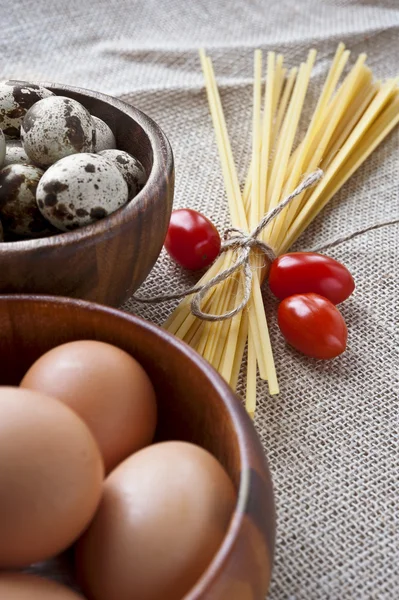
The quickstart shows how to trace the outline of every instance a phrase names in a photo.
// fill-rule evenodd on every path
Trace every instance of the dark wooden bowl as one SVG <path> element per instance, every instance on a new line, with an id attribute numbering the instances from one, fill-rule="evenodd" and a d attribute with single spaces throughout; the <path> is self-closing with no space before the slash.
<path id="1" fill-rule="evenodd" d="M 143 320 L 120 311 L 82 301 L 63 298 L 23 296 L 0 296 L 0 385 L 16 385 L 30 366 L 40 355 L 59 344 L 78 339 L 95 339 L 111 343 L 123 349 L 139 360 L 151 378 L 156 390 L 159 410 L 159 420 L 156 436 L 158 440 L 175 439 L 190 441 L 204 447 L 217 457 L 230 474 L 238 493 L 237 507 L 225 540 L 210 566 L 184 600 L 264 600 L 271 574 L 275 535 L 275 513 L 271 479 L 262 448 L 254 427 L 237 397 L 212 367 L 187 345 L 165 331 Z"/>
<path id="2" fill-rule="evenodd" d="M 123 102 L 102 94 L 72 87 L 45 83 L 44 85 L 58 95 L 68 96 L 81 102 L 92 114 L 101 118 L 110 126 L 116 137 L 118 148 L 128 151 L 141 161 L 148 175 L 148 181 L 135 200 L 104 219 L 75 231 L 36 240 L 0 243 L 0 293 L 34 293 L 60 295 L 88 299 L 117 307 L 132 294 L 144 280 L 153 266 L 161 250 L 166 234 L 172 207 L 174 180 L 173 155 L 167 139 L 159 127 L 142 112 Z"/>

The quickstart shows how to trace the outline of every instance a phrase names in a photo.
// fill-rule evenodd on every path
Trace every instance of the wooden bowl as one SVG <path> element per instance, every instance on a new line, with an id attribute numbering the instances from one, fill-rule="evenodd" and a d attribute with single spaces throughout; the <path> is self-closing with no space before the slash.
<path id="1" fill-rule="evenodd" d="M 123 102 L 102 94 L 72 87 L 45 83 L 46 87 L 58 95 L 68 96 L 82 103 L 92 114 L 101 118 L 110 126 L 116 137 L 118 148 L 128 151 L 141 161 L 148 175 L 148 180 L 142 191 L 129 203 L 111 215 L 93 224 L 74 231 L 36 240 L 0 243 L 0 293 L 39 293 L 77 297 L 117 306 L 127 299 L 142 283 L 152 268 L 161 250 L 166 234 L 172 207 L 174 180 L 173 155 L 167 139 L 159 127 L 141 111 Z"/>
<path id="2" fill-rule="evenodd" d="M 22 296 L 0 296 L 0 385 L 17 385 L 28 368 L 42 354 L 57 345 L 77 339 L 96 339 L 116 345 L 128 352 L 142 364 L 151 378 L 156 390 L 159 412 L 156 440 L 176 439 L 193 442 L 207 449 L 223 464 L 235 484 L 238 494 L 238 501 L 228 533 L 214 560 L 193 589 L 185 596 L 185 600 L 264 600 L 271 574 L 275 534 L 275 516 L 272 483 L 263 450 L 253 425 L 237 397 L 212 367 L 188 346 L 162 329 L 123 312 L 83 301 L 62 298 Z"/>

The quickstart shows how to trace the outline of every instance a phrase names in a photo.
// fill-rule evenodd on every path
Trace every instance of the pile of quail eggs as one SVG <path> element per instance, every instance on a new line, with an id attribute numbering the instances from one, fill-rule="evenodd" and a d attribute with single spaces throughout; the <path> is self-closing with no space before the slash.
<path id="1" fill-rule="evenodd" d="M 141 163 L 127 152 L 117 149 L 115 137 L 109 126 L 96 116 L 92 116 L 82 104 L 68 97 L 58 96 L 42 86 L 22 81 L 0 82 L 0 229 L 1 239 L 10 240 L 42 237 L 76 229 L 102 219 L 127 203 L 142 189 L 146 180 L 146 173 Z"/>

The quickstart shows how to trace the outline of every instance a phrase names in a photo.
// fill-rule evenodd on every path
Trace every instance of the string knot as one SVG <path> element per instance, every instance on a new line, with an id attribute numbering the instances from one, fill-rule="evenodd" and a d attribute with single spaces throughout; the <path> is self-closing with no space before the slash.
<path id="1" fill-rule="evenodd" d="M 241 229 L 233 227 L 228 229 L 224 232 L 224 240 L 221 247 L 221 252 L 234 251 L 237 257 L 234 263 L 204 284 L 200 284 L 177 293 L 148 299 L 134 297 L 138 302 L 154 303 L 181 298 L 193 294 L 191 305 L 191 311 L 193 315 L 203 320 L 212 321 L 222 321 L 233 317 L 245 308 L 251 295 L 253 272 L 251 266 L 251 252 L 258 251 L 265 256 L 267 263 L 270 263 L 277 257 L 272 247 L 258 238 L 268 224 L 272 222 L 289 203 L 303 192 L 317 183 L 322 177 L 324 172 L 320 169 L 317 170 L 305 178 L 295 190 L 274 208 L 264 215 L 257 227 L 248 233 Z M 235 308 L 222 314 L 212 314 L 204 312 L 201 307 L 202 302 L 207 293 L 214 287 L 223 282 L 237 272 L 242 272 L 244 277 L 244 292 L 242 300 Z"/>
<path id="2" fill-rule="evenodd" d="M 224 233 L 224 241 L 221 248 L 221 253 L 230 250 L 237 251 L 248 248 L 250 250 L 257 250 L 265 255 L 268 262 L 272 262 L 276 257 L 275 253 L 272 247 L 258 238 L 253 233 L 248 235 L 244 230 L 237 228 L 229 228 Z"/>

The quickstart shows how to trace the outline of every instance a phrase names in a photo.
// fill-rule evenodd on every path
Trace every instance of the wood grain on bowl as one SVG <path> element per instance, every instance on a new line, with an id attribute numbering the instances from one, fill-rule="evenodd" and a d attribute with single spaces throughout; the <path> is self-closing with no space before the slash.
<path id="1" fill-rule="evenodd" d="M 0 293 L 22 293 L 63 295 L 91 300 L 117 307 L 132 294 L 146 278 L 160 253 L 167 231 L 173 201 L 174 181 L 173 155 L 167 139 L 162 131 L 152 120 L 139 110 L 121 101 L 99 93 L 55 84 L 43 84 L 56 94 L 70 97 L 79 101 L 94 115 L 102 119 L 110 126 L 116 137 L 118 147 L 130 153 L 140 160 L 148 176 L 147 183 L 134 200 L 107 217 L 93 224 L 74 231 L 35 240 L 14 241 L 0 244 Z"/>
<path id="2" fill-rule="evenodd" d="M 184 600 L 264 600 L 270 579 L 273 559 L 275 534 L 275 514 L 271 479 L 262 448 L 254 427 L 237 397 L 211 366 L 189 347 L 163 330 L 140 319 L 116 310 L 77 300 L 51 297 L 3 296 L 0 301 L 0 384 L 17 385 L 25 372 L 40 355 L 59 344 L 78 339 L 95 339 L 114 344 L 128 352 L 140 362 L 150 376 L 156 390 L 159 414 L 156 440 L 178 439 L 198 444 L 212 453 L 223 465 L 231 477 L 238 493 L 238 502 L 227 536 L 212 563 Z"/>

